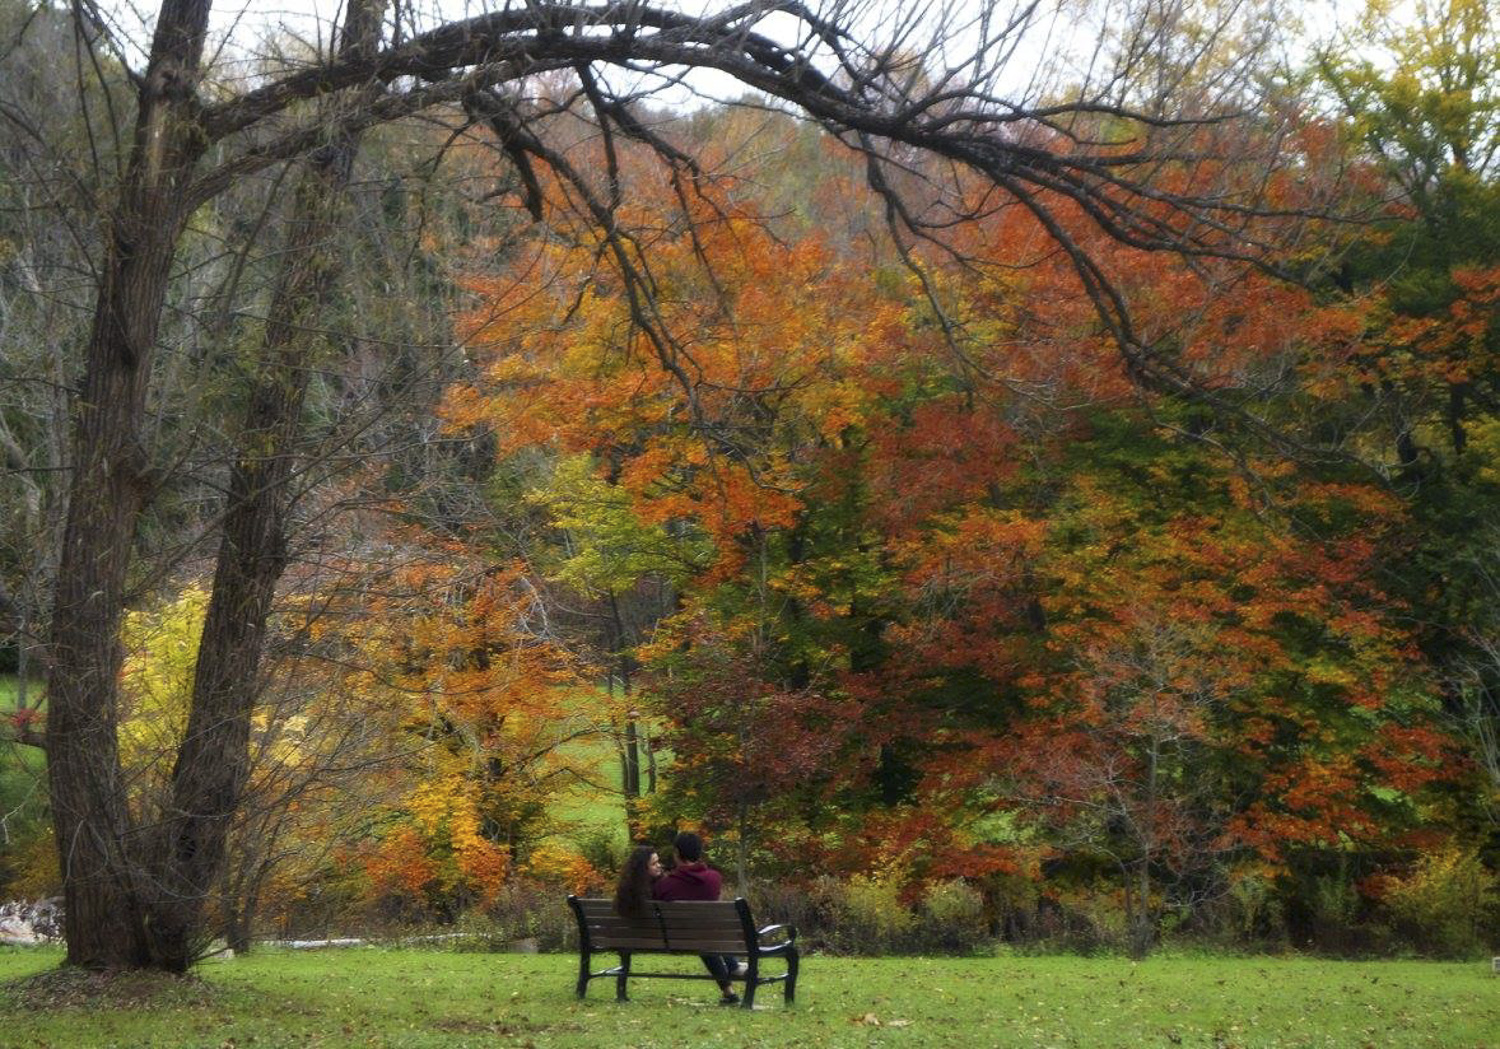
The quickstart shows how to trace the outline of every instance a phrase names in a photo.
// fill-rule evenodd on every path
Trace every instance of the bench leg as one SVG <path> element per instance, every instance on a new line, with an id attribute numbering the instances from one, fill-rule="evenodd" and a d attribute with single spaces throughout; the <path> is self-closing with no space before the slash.
<path id="1" fill-rule="evenodd" d="M 620 970 L 617 976 L 617 1001 L 623 1002 L 628 1001 L 627 990 L 627 983 L 631 965 L 631 952 L 620 952 Z"/>
<path id="2" fill-rule="evenodd" d="M 580 950 L 580 969 L 576 987 L 577 998 L 583 999 L 586 995 L 589 979 L 591 960 L 590 951 L 585 947 Z"/>
<path id="3" fill-rule="evenodd" d="M 755 954 L 751 954 L 748 959 L 748 969 L 745 979 L 745 986 L 741 1006 L 746 1009 L 752 1009 L 756 992 L 758 988 L 759 960 Z"/>
<path id="4" fill-rule="evenodd" d="M 790 946 L 786 952 L 787 970 L 787 975 L 784 985 L 784 1002 L 788 1005 L 793 1004 L 795 999 L 795 988 L 799 966 L 799 955 L 795 946 Z"/>

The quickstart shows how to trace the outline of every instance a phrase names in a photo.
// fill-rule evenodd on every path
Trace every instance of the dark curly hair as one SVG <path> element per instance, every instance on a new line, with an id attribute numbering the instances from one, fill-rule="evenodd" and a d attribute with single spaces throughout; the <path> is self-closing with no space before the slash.
<path id="1" fill-rule="evenodd" d="M 638 846 L 632 852 L 622 867 L 614 898 L 614 909 L 617 914 L 628 917 L 644 917 L 648 914 L 653 880 L 650 869 L 652 859 L 658 851 L 650 846 Z"/>

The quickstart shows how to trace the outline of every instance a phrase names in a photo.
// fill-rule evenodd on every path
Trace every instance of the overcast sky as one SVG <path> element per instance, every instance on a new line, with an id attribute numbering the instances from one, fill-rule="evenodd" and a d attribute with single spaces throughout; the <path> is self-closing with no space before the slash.
<path id="1" fill-rule="evenodd" d="M 343 0 L 219 0 L 214 5 L 211 24 L 214 51 L 227 44 L 226 57 L 253 57 L 268 39 L 296 37 L 315 44 L 327 40 L 343 9 Z M 1062 14 L 1041 16 L 1008 65 L 1017 78 L 1009 90 L 1022 92 L 1041 83 L 1075 80 L 1082 67 L 1075 63 L 1056 68 L 1050 63 L 1069 48 L 1090 51 L 1098 31 L 1089 27 L 1111 23 L 1111 9 L 1124 0 L 1043 0 L 1042 9 L 1057 8 Z M 158 6 L 152 0 L 103 0 L 101 6 L 114 18 L 117 30 L 137 52 L 131 64 L 141 67 Z M 404 23 L 414 19 L 418 30 L 501 6 L 505 0 L 400 0 Z M 907 13 L 927 9 L 929 23 L 912 41 L 920 47 L 947 22 L 961 22 L 970 19 L 980 0 L 892 0 L 886 9 Z M 1288 0 L 1286 10 L 1302 17 L 1323 36 L 1339 21 L 1356 18 L 1365 0 Z M 720 99 L 741 95 L 742 88 L 725 74 L 694 72 L 686 87 L 674 88 L 656 102 L 689 108 L 700 102 L 693 93 Z M 667 0 L 668 4 L 694 13 L 727 6 L 732 0 Z M 928 60 L 941 69 L 943 56 L 929 53 Z M 945 20 L 937 15 L 945 6 L 951 12 Z M 999 6 L 1008 7 L 1007 0 L 999 0 Z M 869 8 L 880 10 L 877 0 Z"/>

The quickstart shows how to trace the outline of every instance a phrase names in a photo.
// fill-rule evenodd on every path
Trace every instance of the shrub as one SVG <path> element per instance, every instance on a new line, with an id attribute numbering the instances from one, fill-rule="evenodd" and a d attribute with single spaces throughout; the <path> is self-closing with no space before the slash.
<path id="1" fill-rule="evenodd" d="M 832 950 L 846 954 L 875 955 L 897 953 L 911 949 L 917 917 L 899 898 L 899 885 L 893 877 L 856 875 L 846 881 L 827 876 L 815 883 L 814 892 L 820 899 L 822 911 L 829 923 L 823 931 L 823 942 Z"/>
<path id="2" fill-rule="evenodd" d="M 584 856 L 571 848 L 552 843 L 544 843 L 533 849 L 523 868 L 533 879 L 557 887 L 565 892 L 582 895 L 594 891 L 603 891 L 607 881 Z"/>
<path id="3" fill-rule="evenodd" d="M 812 886 L 776 882 L 757 885 L 751 895 L 751 903 L 756 920 L 760 925 L 781 924 L 794 926 L 804 950 L 828 948 L 827 932 L 834 925 L 836 918 L 832 911 L 833 900 L 823 885 L 835 879 L 821 879 Z"/>
<path id="4" fill-rule="evenodd" d="M 931 885 L 924 894 L 921 905 L 921 919 L 918 929 L 919 946 L 925 951 L 960 954 L 970 954 L 987 939 L 984 912 L 984 900 L 979 891 L 960 878 Z"/>
<path id="5" fill-rule="evenodd" d="M 577 944 L 576 922 L 562 895 L 554 885 L 530 878 L 517 877 L 510 880 L 499 890 L 486 912 L 487 926 L 482 927 L 487 950 L 511 950 L 521 941 L 533 941 L 536 948 L 542 951 L 559 951 L 575 949 Z"/>
<path id="6" fill-rule="evenodd" d="M 623 865 L 631 849 L 629 841 L 614 829 L 594 828 L 577 838 L 578 851 L 591 868 L 598 872 L 608 872 L 612 875 L 617 874 Z"/>
<path id="7" fill-rule="evenodd" d="M 1246 943 L 1284 941 L 1286 932 L 1281 904 L 1270 882 L 1264 878 L 1249 875 L 1233 879 L 1220 909 L 1229 934 L 1235 942 Z"/>
<path id="8" fill-rule="evenodd" d="M 1492 932 L 1500 915 L 1499 882 L 1495 874 L 1486 869 L 1475 852 L 1452 847 L 1421 857 L 1409 875 L 1385 881 L 1382 903 L 1397 936 L 1421 952 L 1439 957 L 1472 957 L 1486 949 L 1486 932 Z"/>
<path id="9" fill-rule="evenodd" d="M 1005 941 L 1018 944 L 1030 943 L 1042 938 L 1042 894 L 1037 880 L 1019 874 L 998 872 L 985 879 L 984 891 L 993 928 Z"/>
<path id="10" fill-rule="evenodd" d="M 8 843 L 7 853 L 0 861 L 0 869 L 5 875 L 4 882 L 5 892 L 23 898 L 45 898 L 62 895 L 62 882 L 57 849 L 51 828 L 43 826 L 23 836 L 19 834 Z"/>
<path id="11" fill-rule="evenodd" d="M 1349 956 L 1368 952 L 1375 946 L 1372 928 L 1360 922 L 1362 899 L 1345 861 L 1341 861 L 1336 870 L 1314 876 L 1300 894 L 1300 903 L 1305 912 L 1303 925 L 1307 937 L 1306 946 L 1339 956 Z"/>

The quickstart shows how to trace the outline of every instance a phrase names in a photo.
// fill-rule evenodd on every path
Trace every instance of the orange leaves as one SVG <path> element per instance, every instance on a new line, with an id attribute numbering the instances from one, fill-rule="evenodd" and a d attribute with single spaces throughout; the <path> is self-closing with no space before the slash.
<path id="1" fill-rule="evenodd" d="M 425 717 L 428 700 L 444 713 L 480 727 L 513 716 L 544 718 L 550 714 L 552 688 L 576 680 L 571 658 L 559 648 L 530 636 L 544 615 L 538 597 L 516 566 L 416 563 L 398 573 L 397 586 L 407 588 L 408 607 L 387 609 L 385 628 L 372 638 L 369 658 L 376 667 L 389 667 L 383 676 L 423 700 L 413 716 Z"/>
<path id="2" fill-rule="evenodd" d="M 1473 372 L 1491 372 L 1496 365 L 1491 336 L 1500 322 L 1500 266 L 1486 268 L 1467 268 L 1454 270 L 1452 278 L 1460 293 L 1449 307 L 1447 319 L 1453 330 L 1454 349 L 1463 351 L 1450 368 L 1450 373 L 1462 372 L 1462 378 L 1449 378 L 1453 382 L 1466 381 Z"/>
<path id="3" fill-rule="evenodd" d="M 416 904 L 436 903 L 462 896 L 485 904 L 492 900 L 506 880 L 510 866 L 508 853 L 480 834 L 481 823 L 475 786 L 451 770 L 447 775 L 419 783 L 405 806 L 410 821 L 398 825 L 377 842 L 369 843 L 362 851 L 362 860 L 373 898 L 395 893 Z"/>
<path id="4" fill-rule="evenodd" d="M 1371 582 L 1380 527 L 1397 512 L 1391 499 L 1366 487 L 1258 478 L 1326 518 L 1327 539 L 1299 533 L 1233 488 L 1203 455 L 1171 444 L 1152 446 L 1139 434 L 1138 445 L 1099 451 L 1123 460 L 1118 473 L 1090 457 L 1066 476 L 1072 490 L 1055 504 L 1029 567 L 1045 610 L 1046 661 L 1035 658 L 1016 679 L 1027 709 L 1007 751 L 984 758 L 1027 816 L 1053 832 L 1079 835 L 1093 843 L 1191 866 L 1220 850 L 1278 861 L 1288 846 L 1328 847 L 1395 840 L 1403 828 L 1383 810 L 1378 791 L 1414 789 L 1433 780 L 1435 764 L 1415 746 L 1396 746 L 1404 710 L 1389 697 L 1423 688 L 1422 669 L 1392 619 L 1392 605 Z M 1207 798 L 1228 783 L 1239 784 L 1240 806 L 1210 805 Z M 1129 830 L 1112 838 L 1097 824 L 1101 813 L 1116 815 Z"/>
<path id="5" fill-rule="evenodd" d="M 352 675 L 364 702 L 391 713 L 389 726 L 369 724 L 369 731 L 385 731 L 383 750 L 398 762 L 374 825 L 382 828 L 357 850 L 375 901 L 390 895 L 413 907 L 442 909 L 490 901 L 510 875 L 510 845 L 526 840 L 526 821 L 542 811 L 547 774 L 563 762 L 557 754 L 563 687 L 579 682 L 580 666 L 549 634 L 540 596 L 519 564 L 492 564 L 454 544 L 396 531 L 389 534 L 378 586 L 366 590 L 368 604 L 323 643 L 341 642 L 343 661 L 360 669 Z"/>
<path id="6" fill-rule="evenodd" d="M 921 402 L 906 412 L 906 418 L 879 420 L 870 439 L 870 478 L 877 496 L 872 512 L 888 532 L 927 527 L 930 518 L 983 497 L 991 489 L 1013 476 L 1018 466 L 1015 433 L 988 404 L 977 407 L 954 395 Z"/>
<path id="7" fill-rule="evenodd" d="M 1462 761 L 1455 752 L 1455 741 L 1432 726 L 1388 723 L 1380 727 L 1378 738 L 1362 750 L 1362 756 L 1380 775 L 1382 784 L 1412 794 L 1425 786 L 1451 777 L 1454 765 Z"/>
<path id="8" fill-rule="evenodd" d="M 1351 755 L 1344 754 L 1324 759 L 1311 758 L 1266 778 L 1267 800 L 1257 801 L 1231 823 L 1231 832 L 1273 859 L 1281 857 L 1288 845 L 1315 845 L 1338 848 L 1342 841 L 1365 842 L 1377 839 L 1384 830 L 1361 802 L 1363 779 Z"/>
<path id="9" fill-rule="evenodd" d="M 1016 639 L 997 635 L 1000 629 L 1022 623 L 1035 596 L 1029 583 L 1041 550 L 1046 524 L 1015 512 L 970 506 L 935 519 L 930 530 L 891 541 L 889 548 L 893 562 L 901 566 L 908 599 L 920 613 L 888 629 L 889 640 L 902 652 L 892 663 L 909 673 L 926 674 L 945 668 L 978 667 L 995 682 L 1007 680 L 1020 664 L 1023 652 Z"/>
<path id="10" fill-rule="evenodd" d="M 1497 366 L 1492 335 L 1500 315 L 1500 267 L 1465 267 L 1426 278 L 1439 298 L 1419 313 L 1401 312 L 1388 300 L 1377 296 L 1313 313 L 1308 329 L 1311 339 L 1321 339 L 1344 369 L 1342 386 L 1338 372 L 1326 369 L 1314 391 L 1333 397 L 1350 395 L 1350 383 L 1397 383 L 1414 396 L 1430 383 L 1441 387 L 1462 385 L 1493 373 Z"/>
<path id="11" fill-rule="evenodd" d="M 438 864 L 427 852 L 426 844 L 414 828 L 403 828 L 390 835 L 376 847 L 365 850 L 362 858 L 364 868 L 374 894 L 399 893 L 414 899 L 422 899 L 438 877 Z"/>
<path id="12" fill-rule="evenodd" d="M 582 856 L 576 852 L 552 843 L 544 843 L 531 851 L 524 872 L 545 884 L 554 885 L 569 893 L 582 894 L 603 884 L 605 880 L 597 870 Z"/>
<path id="13" fill-rule="evenodd" d="M 910 538 L 892 544 L 891 549 L 899 562 L 906 565 L 908 582 L 919 587 L 930 586 L 966 590 L 979 586 L 1007 586 L 1016 584 L 1040 554 L 1048 527 L 1047 522 L 1030 518 L 1015 510 L 1001 510 L 971 505 L 935 520 L 936 529 L 919 539 Z"/>
<path id="14" fill-rule="evenodd" d="M 703 179 L 678 200 L 626 159 L 632 191 L 617 216 L 634 269 L 623 273 L 592 231 L 562 221 L 506 274 L 476 274 L 464 328 L 479 378 L 447 399 L 449 426 L 492 430 L 502 455 L 524 466 L 525 504 L 564 551 L 550 579 L 596 599 L 664 585 L 674 606 L 609 644 L 646 669 L 677 754 L 664 790 L 679 817 L 728 823 L 753 810 L 811 849 L 839 840 L 862 871 L 897 862 L 924 841 L 964 842 L 968 872 L 1007 869 L 997 841 L 962 837 L 1010 802 L 1061 839 L 1129 844 L 1151 864 L 1201 872 L 1209 856 L 1268 857 L 1291 841 L 1326 845 L 1337 826 L 1369 842 L 1380 836 L 1368 782 L 1417 787 L 1432 763 L 1420 740 L 1385 732 L 1403 719 L 1393 696 L 1422 690 L 1422 670 L 1373 572 L 1400 520 L 1400 501 L 1331 468 L 1312 479 L 1270 452 L 1235 462 L 1220 452 L 1232 429 L 1205 407 L 1142 395 L 1069 264 L 1019 208 L 1001 208 L 953 235 L 967 266 L 916 246 L 906 268 L 845 207 L 845 169 L 800 174 L 789 215 L 775 220 L 753 186 Z M 1452 316 L 1393 318 L 1378 300 L 1320 307 L 1302 290 L 1204 259 L 1192 266 L 1106 241 L 1087 214 L 1062 206 L 1059 219 L 1129 297 L 1147 365 L 1184 375 L 1273 420 L 1325 415 L 1371 385 L 1411 375 L 1456 380 L 1461 347 L 1485 331 L 1500 295 L 1500 274 L 1472 272 Z M 525 616 L 504 571 L 491 589 L 454 584 L 445 609 L 403 622 L 400 682 L 444 697 L 424 716 L 495 749 L 546 712 L 525 702 L 571 670 L 492 626 Z M 1166 185 L 1205 191 L 1233 173 L 1210 162 L 1162 175 Z M 1270 192 L 1293 210 L 1304 189 L 1273 172 Z M 494 653 L 518 648 L 514 687 L 498 679 Z M 1332 148 L 1325 126 L 1307 131 L 1309 149 Z M 813 816 L 831 796 L 852 810 Z"/>

